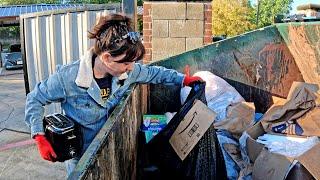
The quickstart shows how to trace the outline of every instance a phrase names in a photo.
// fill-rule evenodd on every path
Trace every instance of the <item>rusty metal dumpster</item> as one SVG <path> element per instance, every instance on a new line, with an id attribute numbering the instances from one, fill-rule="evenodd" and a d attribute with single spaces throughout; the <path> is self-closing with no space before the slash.
<path id="1" fill-rule="evenodd" d="M 293 81 L 301 81 L 311 83 L 320 84 L 320 53 L 319 49 L 320 33 L 320 22 L 311 22 L 309 23 L 295 23 L 279 24 L 271 26 L 228 39 L 154 63 L 152 65 L 159 65 L 175 69 L 181 72 L 185 65 L 189 64 L 191 68 L 191 73 L 198 71 L 209 71 L 223 78 L 229 83 L 236 88 L 241 95 L 248 101 L 254 102 L 256 107 L 256 112 L 264 112 L 273 104 L 272 100 L 272 96 L 286 97 Z M 145 88 L 140 85 L 131 87 L 131 91 L 121 101 L 85 153 L 69 179 L 136 179 L 139 171 L 138 166 L 139 155 L 138 150 L 139 141 L 138 139 L 139 129 L 143 113 L 162 113 L 168 110 L 174 111 L 178 107 L 175 102 L 179 102 L 179 87 L 169 87 L 158 85 L 151 85 Z"/>

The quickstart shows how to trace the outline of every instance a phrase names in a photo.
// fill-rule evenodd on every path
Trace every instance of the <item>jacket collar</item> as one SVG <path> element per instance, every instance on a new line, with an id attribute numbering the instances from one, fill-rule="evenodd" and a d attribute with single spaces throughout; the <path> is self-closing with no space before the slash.
<path id="1" fill-rule="evenodd" d="M 79 68 L 77 76 L 75 82 L 77 85 L 78 86 L 86 88 L 88 88 L 90 87 L 93 80 L 93 74 L 92 63 L 93 49 L 91 48 L 92 49 L 88 50 L 86 54 L 80 58 Z"/>
<path id="2" fill-rule="evenodd" d="M 75 82 L 79 87 L 87 88 L 91 87 L 93 80 L 93 73 L 92 64 L 93 48 L 90 48 L 85 55 L 80 58 L 79 68 L 77 76 Z M 128 74 L 126 72 L 119 77 L 115 77 L 114 76 L 113 81 L 118 82 L 119 80 L 123 80 L 128 78 Z"/>

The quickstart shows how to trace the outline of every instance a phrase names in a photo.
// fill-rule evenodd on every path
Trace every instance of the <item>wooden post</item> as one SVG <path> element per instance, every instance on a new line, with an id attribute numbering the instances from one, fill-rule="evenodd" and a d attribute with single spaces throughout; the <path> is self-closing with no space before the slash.
<path id="1" fill-rule="evenodd" d="M 122 12 L 126 14 L 126 15 L 132 19 L 132 26 L 133 26 L 132 28 L 136 31 L 138 30 L 137 23 L 137 0 L 122 0 Z"/>

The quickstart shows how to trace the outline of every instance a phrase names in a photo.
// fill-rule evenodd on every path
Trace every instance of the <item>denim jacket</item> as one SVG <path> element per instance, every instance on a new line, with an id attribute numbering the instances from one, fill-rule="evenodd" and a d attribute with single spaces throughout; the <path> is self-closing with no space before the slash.
<path id="1" fill-rule="evenodd" d="M 133 70 L 127 73 L 127 77 L 124 81 L 123 85 L 120 85 L 118 77 L 112 77 L 112 90 L 111 94 L 107 100 L 103 100 L 100 93 L 100 89 L 93 77 L 92 62 L 92 50 L 89 50 L 83 57 L 73 63 L 58 68 L 57 72 L 53 74 L 45 80 L 37 84 L 33 91 L 28 94 L 27 96 L 25 112 L 25 120 L 31 129 L 31 135 L 32 137 L 37 134 L 44 134 L 43 124 L 44 106 L 54 102 L 60 102 L 62 108 L 67 116 L 71 118 L 81 126 L 81 131 L 83 135 L 83 153 L 95 136 L 104 124 L 109 116 L 108 111 L 117 105 L 131 84 L 136 83 L 147 83 L 171 85 L 176 85 L 181 86 L 184 78 L 184 75 L 174 70 L 163 68 L 165 67 L 143 65 L 135 63 Z"/>

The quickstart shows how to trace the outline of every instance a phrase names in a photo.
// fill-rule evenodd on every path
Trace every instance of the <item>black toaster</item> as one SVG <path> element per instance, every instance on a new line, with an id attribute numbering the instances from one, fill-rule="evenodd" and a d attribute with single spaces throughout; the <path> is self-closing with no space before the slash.
<path id="1" fill-rule="evenodd" d="M 45 135 L 48 140 L 51 144 L 57 156 L 56 161 L 62 162 L 69 159 L 76 157 L 79 157 L 81 149 L 81 145 L 82 143 L 79 129 L 71 119 L 66 116 L 61 114 L 55 113 L 56 114 L 52 114 L 45 117 L 43 122 L 44 126 Z"/>

